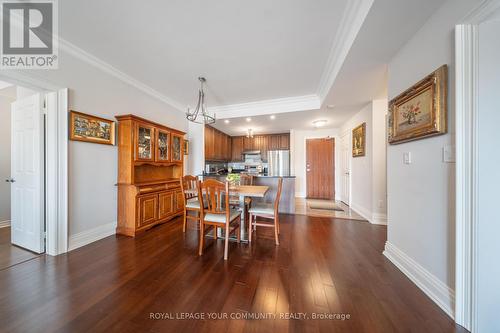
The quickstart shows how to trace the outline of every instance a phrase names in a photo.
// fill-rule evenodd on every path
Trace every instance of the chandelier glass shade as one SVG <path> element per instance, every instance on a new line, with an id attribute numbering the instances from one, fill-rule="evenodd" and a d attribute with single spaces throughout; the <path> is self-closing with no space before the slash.
<path id="1" fill-rule="evenodd" d="M 191 111 L 189 106 L 186 113 L 186 118 L 190 121 L 195 123 L 206 124 L 211 124 L 215 123 L 216 119 L 215 114 L 211 115 L 208 111 L 206 107 L 205 100 L 205 96 L 203 87 L 206 80 L 204 77 L 199 77 L 198 79 L 200 82 L 200 86 L 197 105 L 195 109 Z"/>

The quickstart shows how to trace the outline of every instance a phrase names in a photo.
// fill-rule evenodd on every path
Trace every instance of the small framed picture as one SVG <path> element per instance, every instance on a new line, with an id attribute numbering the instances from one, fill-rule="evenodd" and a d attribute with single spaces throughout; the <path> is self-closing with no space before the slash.
<path id="1" fill-rule="evenodd" d="M 185 155 L 189 155 L 189 140 L 184 140 L 184 153 Z"/>
<path id="2" fill-rule="evenodd" d="M 362 123 L 362 124 L 358 126 L 352 130 L 352 156 L 354 157 L 358 157 L 365 156 L 365 152 L 366 132 L 366 123 Z"/>
<path id="3" fill-rule="evenodd" d="M 70 140 L 112 145 L 115 145 L 115 123 L 114 121 L 94 116 L 74 111 L 70 111 Z"/>

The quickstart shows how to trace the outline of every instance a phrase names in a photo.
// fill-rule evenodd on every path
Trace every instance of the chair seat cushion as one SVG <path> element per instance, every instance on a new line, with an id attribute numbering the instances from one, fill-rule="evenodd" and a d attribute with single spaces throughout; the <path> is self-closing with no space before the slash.
<path id="1" fill-rule="evenodd" d="M 255 203 L 254 206 L 249 209 L 249 213 L 252 214 L 258 215 L 259 214 L 269 215 L 274 216 L 274 206 L 273 204 L 263 203 Z"/>
<path id="2" fill-rule="evenodd" d="M 200 209 L 200 205 L 199 200 L 195 199 L 191 199 L 186 202 L 186 206 L 187 208 L 191 208 Z"/>
<path id="3" fill-rule="evenodd" d="M 226 215 L 224 214 L 220 214 L 208 213 L 204 215 L 204 220 L 210 222 L 214 222 L 225 223 L 226 221 Z M 241 214 L 238 210 L 234 209 L 230 209 L 230 222 L 237 218 Z"/>

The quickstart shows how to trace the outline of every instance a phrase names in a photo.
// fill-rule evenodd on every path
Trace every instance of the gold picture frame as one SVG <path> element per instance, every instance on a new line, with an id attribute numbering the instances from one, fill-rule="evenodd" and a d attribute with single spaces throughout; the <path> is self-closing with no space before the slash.
<path id="1" fill-rule="evenodd" d="M 443 65 L 435 71 L 398 96 L 391 100 L 389 104 L 388 131 L 388 142 L 391 144 L 397 144 L 410 141 L 443 134 L 447 133 L 447 65 Z"/>
<path id="2" fill-rule="evenodd" d="M 362 124 L 356 127 L 352 130 L 352 156 L 354 157 L 358 157 L 365 156 L 366 142 L 366 123 L 362 123 Z"/>
<path id="3" fill-rule="evenodd" d="M 115 145 L 115 122 L 111 120 L 106 119 L 75 111 L 70 111 L 70 140 L 111 145 Z"/>
<path id="4" fill-rule="evenodd" d="M 184 155 L 189 155 L 189 140 L 184 140 Z"/>

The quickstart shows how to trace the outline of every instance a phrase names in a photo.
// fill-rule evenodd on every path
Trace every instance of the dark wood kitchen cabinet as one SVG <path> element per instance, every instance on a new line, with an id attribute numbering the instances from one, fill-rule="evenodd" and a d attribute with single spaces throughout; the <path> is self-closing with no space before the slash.
<path id="1" fill-rule="evenodd" d="M 230 161 L 232 156 L 231 141 L 231 137 L 224 133 L 206 124 L 205 129 L 205 160 L 210 161 Z"/>

